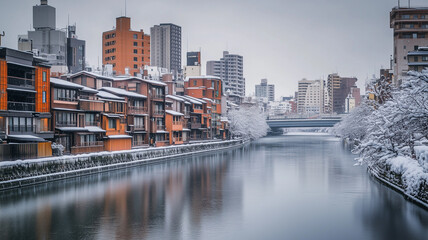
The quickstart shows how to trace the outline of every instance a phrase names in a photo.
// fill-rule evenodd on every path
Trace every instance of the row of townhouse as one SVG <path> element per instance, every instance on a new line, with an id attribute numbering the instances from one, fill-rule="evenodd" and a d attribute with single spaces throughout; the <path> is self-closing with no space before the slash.
<path id="1" fill-rule="evenodd" d="M 0 47 L 0 136 L 2 144 L 0 144 L 0 159 L 9 159 L 52 156 L 51 142 L 63 145 L 65 154 L 74 154 L 104 151 L 113 151 L 152 146 L 163 146 L 217 138 L 229 138 L 227 120 L 221 118 L 221 79 L 214 77 L 196 77 L 187 79 L 185 96 L 166 95 L 166 83 L 137 77 L 125 76 L 108 77 L 84 71 L 73 74 L 61 76 L 61 79 L 49 77 L 49 66 L 44 65 L 43 61 L 33 57 L 32 54 Z M 28 152 L 29 146 L 34 149 Z"/>

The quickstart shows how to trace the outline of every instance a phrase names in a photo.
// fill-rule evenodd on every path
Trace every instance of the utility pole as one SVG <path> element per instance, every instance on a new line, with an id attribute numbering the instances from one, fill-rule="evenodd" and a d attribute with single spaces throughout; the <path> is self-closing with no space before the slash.
<path id="1" fill-rule="evenodd" d="M 2 36 L 3 38 L 5 36 L 5 32 L 3 31 L 1 35 L 0 33 L 0 45 L 1 47 L 1 42 Z"/>

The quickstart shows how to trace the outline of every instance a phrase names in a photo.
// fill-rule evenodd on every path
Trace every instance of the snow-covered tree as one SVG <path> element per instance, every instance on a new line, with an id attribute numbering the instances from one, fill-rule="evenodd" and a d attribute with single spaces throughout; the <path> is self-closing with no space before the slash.
<path id="1" fill-rule="evenodd" d="M 242 107 L 238 110 L 233 110 L 229 112 L 228 116 L 230 123 L 230 132 L 235 136 L 252 139 L 257 139 L 262 137 L 266 135 L 269 128 L 266 122 L 266 118 L 265 116 L 258 107 Z"/>

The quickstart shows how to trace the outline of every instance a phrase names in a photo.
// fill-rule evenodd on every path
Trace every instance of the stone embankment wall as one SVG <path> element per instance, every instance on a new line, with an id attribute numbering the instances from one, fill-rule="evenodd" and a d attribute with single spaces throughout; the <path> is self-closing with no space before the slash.
<path id="1" fill-rule="evenodd" d="M 244 145 L 247 142 L 243 140 L 232 140 L 228 141 L 224 141 L 183 145 L 164 147 L 112 152 L 103 152 L 70 156 L 63 156 L 29 160 L 5 162 L 0 162 L 0 190 L 14 188 L 68 178 L 91 174 L 106 171 L 135 166 L 148 163 L 165 160 L 167 158 L 179 157 L 192 154 L 225 149 Z"/>
<path id="2" fill-rule="evenodd" d="M 405 189 L 407 188 L 406 184 L 401 175 L 394 172 L 390 170 L 390 166 L 386 164 L 375 164 L 368 167 L 369 172 L 375 177 L 383 183 L 387 185 L 397 191 L 403 194 L 407 199 L 428 210 L 428 182 L 423 182 L 419 185 L 419 189 L 416 195 L 409 194 Z"/>

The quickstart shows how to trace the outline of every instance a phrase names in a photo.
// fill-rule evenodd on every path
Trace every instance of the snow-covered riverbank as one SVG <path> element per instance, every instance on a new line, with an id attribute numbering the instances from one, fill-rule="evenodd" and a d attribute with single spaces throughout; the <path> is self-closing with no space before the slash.
<path id="1" fill-rule="evenodd" d="M 247 142 L 243 140 L 232 140 L 228 141 L 224 141 L 173 146 L 133 150 L 127 151 L 105 152 L 67 156 L 54 157 L 19 161 L 0 162 L 0 190 L 47 182 L 55 180 L 74 177 L 106 171 L 129 167 L 163 160 L 167 158 L 180 157 L 182 156 L 242 146 Z"/>

